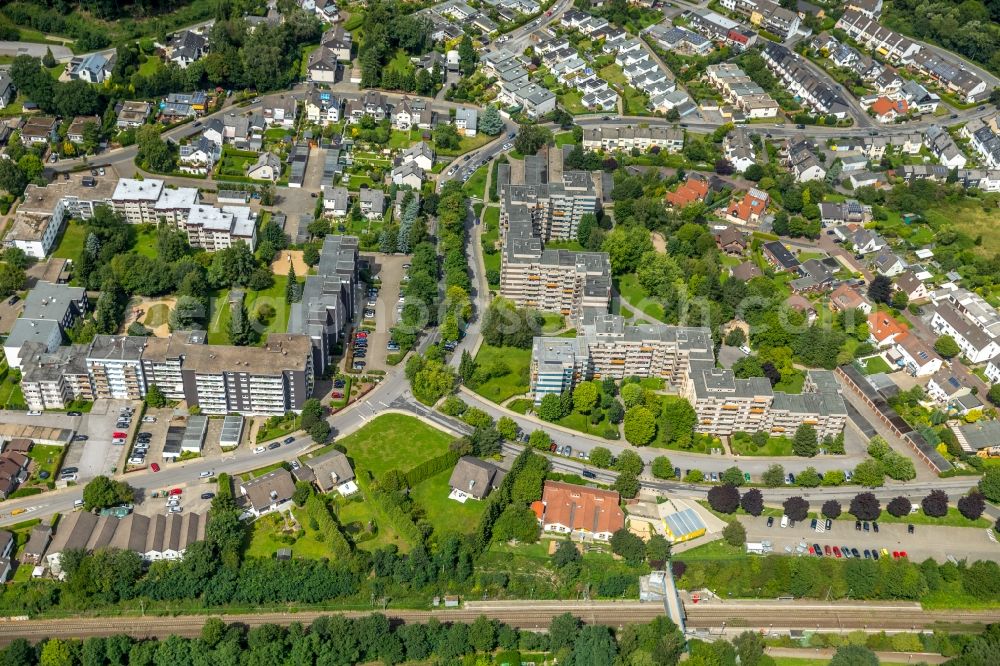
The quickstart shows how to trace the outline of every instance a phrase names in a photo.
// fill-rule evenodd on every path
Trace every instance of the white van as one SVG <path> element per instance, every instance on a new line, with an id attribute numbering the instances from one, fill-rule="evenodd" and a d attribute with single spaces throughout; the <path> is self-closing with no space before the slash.
<path id="1" fill-rule="evenodd" d="M 787 515 L 783 515 L 781 519 L 780 527 L 785 529 L 788 525 L 789 521 L 789 519 Z"/>

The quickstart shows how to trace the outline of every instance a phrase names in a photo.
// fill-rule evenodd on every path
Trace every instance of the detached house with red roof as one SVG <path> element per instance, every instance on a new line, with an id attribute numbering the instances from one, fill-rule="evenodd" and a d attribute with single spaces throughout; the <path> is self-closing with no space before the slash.
<path id="1" fill-rule="evenodd" d="M 769 194 L 757 188 L 751 188 L 741 199 L 732 201 L 726 211 L 726 219 L 734 223 L 750 226 L 758 225 L 761 217 L 764 213 L 769 203 Z"/>
<path id="2" fill-rule="evenodd" d="M 869 330 L 871 340 L 878 346 L 886 346 L 894 344 L 901 336 L 906 334 L 908 331 L 893 318 L 884 312 L 872 312 L 868 317 Z"/>
<path id="3" fill-rule="evenodd" d="M 709 184 L 707 180 L 698 179 L 690 177 L 674 191 L 666 193 L 666 201 L 672 206 L 676 208 L 682 208 L 698 200 L 704 200 L 709 190 Z"/>
<path id="4" fill-rule="evenodd" d="M 898 118 L 907 115 L 909 108 L 907 101 L 904 99 L 898 99 L 894 100 L 881 96 L 868 108 L 880 123 L 886 124 L 894 122 Z"/>

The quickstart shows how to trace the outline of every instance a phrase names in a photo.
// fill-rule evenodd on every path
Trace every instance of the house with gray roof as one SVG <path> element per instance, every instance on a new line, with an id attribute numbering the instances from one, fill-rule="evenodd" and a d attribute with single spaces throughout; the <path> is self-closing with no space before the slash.
<path id="1" fill-rule="evenodd" d="M 355 474 L 346 455 L 338 450 L 333 450 L 327 453 L 308 460 L 305 465 L 311 470 L 314 476 L 314 481 L 321 492 L 329 492 L 335 489 L 343 496 L 347 496 L 357 492 L 358 488 L 354 481 Z"/>
<path id="2" fill-rule="evenodd" d="M 505 473 L 493 464 L 471 456 L 463 456 L 458 461 L 449 480 L 449 486 L 451 490 L 449 497 L 463 503 L 468 499 L 482 500 L 503 481 Z"/>

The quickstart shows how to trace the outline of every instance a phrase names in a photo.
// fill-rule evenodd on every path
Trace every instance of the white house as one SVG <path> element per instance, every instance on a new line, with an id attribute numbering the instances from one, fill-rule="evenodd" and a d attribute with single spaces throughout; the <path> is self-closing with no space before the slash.
<path id="1" fill-rule="evenodd" d="M 421 141 L 407 149 L 401 154 L 401 164 L 413 162 L 422 169 L 426 171 L 431 170 L 434 164 L 434 151 L 428 143 Z"/>
<path id="2" fill-rule="evenodd" d="M 414 161 L 410 161 L 402 164 L 392 170 L 391 175 L 392 182 L 397 185 L 405 185 L 415 189 L 419 189 L 425 179 L 425 171 Z"/>
<path id="3" fill-rule="evenodd" d="M 478 110 L 470 108 L 459 108 L 455 114 L 455 125 L 457 129 L 467 137 L 472 137 L 477 134 L 478 122 Z"/>
<path id="4" fill-rule="evenodd" d="M 260 154 L 258 161 L 248 168 L 247 176 L 252 179 L 261 180 L 277 181 L 281 173 L 281 160 L 275 155 L 269 152 L 265 152 Z"/>

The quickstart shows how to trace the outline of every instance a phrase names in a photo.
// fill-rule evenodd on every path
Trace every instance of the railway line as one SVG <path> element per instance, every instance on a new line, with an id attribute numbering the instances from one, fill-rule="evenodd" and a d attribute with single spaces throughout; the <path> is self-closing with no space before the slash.
<path id="1" fill-rule="evenodd" d="M 765 602 L 690 604 L 685 606 L 687 628 L 695 632 L 744 628 L 764 632 L 813 629 L 833 631 L 858 629 L 912 631 L 926 629 L 972 629 L 1000 621 L 1000 611 L 925 611 L 916 604 L 829 604 L 773 601 Z M 304 611 L 197 615 L 9 620 L 0 621 L 0 647 L 18 637 L 37 642 L 53 637 L 68 639 L 126 634 L 136 638 L 163 638 L 172 634 L 190 638 L 199 636 L 204 622 L 210 617 L 220 617 L 223 621 L 254 627 L 264 624 L 288 625 L 294 622 L 308 624 L 322 615 L 339 614 L 349 617 L 360 617 L 375 611 Z M 569 612 L 588 622 L 618 627 L 634 623 L 644 623 L 664 614 L 663 606 L 655 603 L 616 602 L 470 602 L 462 608 L 451 610 L 382 610 L 393 622 L 428 622 L 432 617 L 445 622 L 472 622 L 481 614 L 523 629 L 546 629 L 555 616 Z"/>

